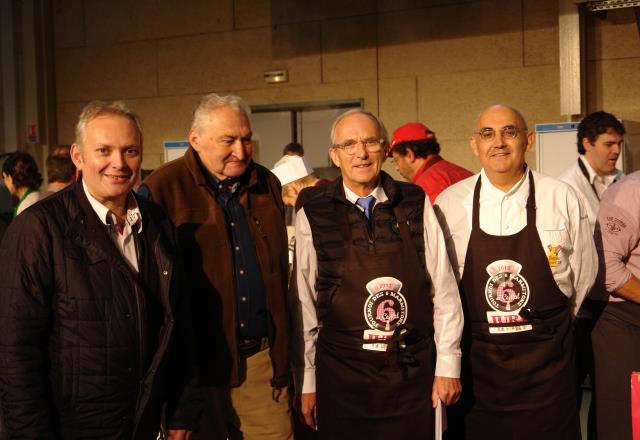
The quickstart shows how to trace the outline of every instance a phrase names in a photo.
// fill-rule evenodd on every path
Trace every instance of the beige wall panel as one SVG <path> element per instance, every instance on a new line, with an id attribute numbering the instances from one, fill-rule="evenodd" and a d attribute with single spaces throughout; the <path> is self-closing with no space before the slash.
<path id="1" fill-rule="evenodd" d="M 84 44 L 84 28 L 83 5 L 82 0 L 54 0 L 54 31 L 55 47 L 58 48 L 80 46 Z"/>
<path id="2" fill-rule="evenodd" d="M 57 94 L 58 100 L 62 102 L 101 99 L 113 99 L 152 96 L 157 95 L 156 60 L 156 44 L 152 42 L 138 42 L 114 45 L 67 49 L 59 49 L 56 53 L 56 68 Z"/>
<path id="3" fill-rule="evenodd" d="M 416 77 L 407 77 L 403 78 L 385 79 L 380 81 L 379 89 L 380 97 L 380 117 L 388 130 L 390 138 L 395 129 L 406 123 L 418 120 L 417 109 L 417 81 Z"/>
<path id="4" fill-rule="evenodd" d="M 377 114 L 378 104 L 376 82 L 373 80 L 361 81 L 345 82 L 317 85 L 312 87 L 306 86 L 280 86 L 236 91 L 237 94 L 242 97 L 251 105 L 264 105 L 309 102 L 323 102 L 339 100 L 360 99 L 364 99 L 364 106 L 366 110 Z"/>
<path id="5" fill-rule="evenodd" d="M 588 60 L 640 57 L 640 40 L 634 14 L 632 8 L 628 8 L 617 11 L 610 11 L 607 20 L 600 19 L 595 16 L 590 16 L 587 20 L 587 41 L 586 43 Z"/>
<path id="6" fill-rule="evenodd" d="M 640 74 L 640 58 L 632 58 L 628 59 L 595 61 L 588 62 L 587 77 L 588 112 L 603 110 L 616 114 L 617 118 L 640 121 Z"/>
<path id="7" fill-rule="evenodd" d="M 415 0 L 416 7 L 426 7 L 442 5 L 447 5 L 460 4 L 476 2 L 479 0 Z"/>
<path id="8" fill-rule="evenodd" d="M 381 14 L 379 21 L 379 73 L 382 78 L 397 77 L 410 72 L 420 75 L 443 72 L 465 71 L 492 68 L 505 68 L 522 66 L 523 62 L 521 15 L 521 3 L 507 0 L 495 0 L 469 3 L 464 5 L 446 5 L 416 10 Z"/>
<path id="9" fill-rule="evenodd" d="M 271 0 L 234 0 L 234 29 L 238 29 L 268 26 L 271 24 Z"/>
<path id="10" fill-rule="evenodd" d="M 183 35 L 189 35 L 229 30 L 232 28 L 233 5 L 231 0 L 102 0 L 85 2 L 87 42 L 91 44 L 99 43 L 141 40 Z"/>
<path id="11" fill-rule="evenodd" d="M 533 128 L 536 123 L 563 121 L 559 113 L 559 75 L 557 66 L 540 66 L 538 67 L 460 73 L 456 74 L 422 76 L 418 78 L 418 98 L 419 118 L 438 134 L 438 138 L 443 147 L 443 154 L 455 162 L 474 170 L 479 169 L 479 162 L 472 158 L 468 146 L 468 139 L 473 130 L 478 113 L 488 106 L 497 103 L 512 105 L 521 111 L 528 120 L 529 127 Z M 528 159 L 530 163 L 534 164 L 535 155 L 531 154 Z"/>
<path id="12" fill-rule="evenodd" d="M 257 88 L 267 86 L 262 78 L 265 71 L 277 69 L 287 69 L 289 73 L 289 84 L 311 84 L 320 82 L 320 35 L 319 24 L 280 26 L 276 29 L 264 28 L 219 33 L 211 35 L 163 40 L 159 42 L 158 66 L 160 94 L 165 95 L 199 93 L 222 89 L 234 89 Z M 305 34 L 305 38 L 298 37 Z"/>
<path id="13" fill-rule="evenodd" d="M 401 10 L 410 9 L 414 8 L 416 1 L 414 0 L 377 0 L 377 12 L 384 12 Z"/>
<path id="14" fill-rule="evenodd" d="M 524 65 L 529 66 L 552 64 L 558 64 L 559 60 L 558 0 L 525 0 L 523 13 L 524 21 Z"/>
<path id="15" fill-rule="evenodd" d="M 57 109 L 58 137 L 58 144 L 72 144 L 75 140 L 75 126 L 82 109 L 86 104 L 86 102 L 71 102 L 67 103 L 59 103 Z"/>
<path id="16" fill-rule="evenodd" d="M 185 96 L 130 100 L 126 102 L 141 117 L 144 135 L 144 152 L 143 169 L 155 169 L 164 162 L 164 154 L 163 141 L 177 141 L 186 140 L 191 123 L 194 109 L 198 105 L 201 95 L 185 95 Z"/>
<path id="17" fill-rule="evenodd" d="M 376 16 L 369 15 L 358 17 L 330 21 L 322 23 L 322 58 L 323 82 L 331 82 L 376 79 Z"/>
<path id="18" fill-rule="evenodd" d="M 328 19 L 341 17 L 345 17 L 375 13 L 376 4 L 374 0 L 352 0 L 348 1 L 340 0 L 307 0 L 303 1 L 299 0 L 271 0 L 271 16 L 274 24 L 298 23 Z"/>

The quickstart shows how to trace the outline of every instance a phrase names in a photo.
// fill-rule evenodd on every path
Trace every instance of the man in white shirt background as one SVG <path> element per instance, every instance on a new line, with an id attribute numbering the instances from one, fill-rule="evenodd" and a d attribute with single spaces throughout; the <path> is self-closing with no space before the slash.
<path id="1" fill-rule="evenodd" d="M 571 185 L 582 198 L 592 229 L 594 228 L 599 206 L 599 202 L 603 192 L 614 182 L 623 176 L 623 172 L 616 168 L 616 163 L 623 147 L 625 129 L 622 123 L 612 114 L 602 111 L 597 111 L 584 118 L 579 124 L 577 134 L 577 147 L 579 155 L 575 162 L 560 175 L 559 179 Z"/>
<path id="2" fill-rule="evenodd" d="M 381 169 L 386 156 L 387 133 L 377 117 L 361 110 L 351 110 L 339 116 L 332 127 L 330 154 L 333 163 L 340 168 L 341 177 L 324 185 L 304 189 L 298 196 L 296 223 L 296 274 L 292 283 L 298 295 L 301 315 L 294 333 L 302 337 L 304 354 L 301 408 L 307 424 L 318 429 L 318 438 L 339 439 L 433 438 L 434 408 L 440 399 L 444 405 L 455 403 L 460 395 L 459 373 L 462 314 L 457 286 L 448 260 L 443 236 L 429 200 L 418 186 L 395 181 Z"/>
<path id="3" fill-rule="evenodd" d="M 507 438 L 530 439 L 580 439 L 578 412 L 575 403 L 575 375 L 571 319 L 595 279 L 597 257 L 586 212 L 574 190 L 564 183 L 530 170 L 525 162 L 525 153 L 532 148 L 533 135 L 520 112 L 508 106 L 494 105 L 484 110 L 479 117 L 469 144 L 483 166 L 481 172 L 446 189 L 436 201 L 436 212 L 441 222 L 453 268 L 460 282 L 465 321 L 462 382 L 465 391 L 449 422 L 451 438 L 492 438 L 498 433 Z"/>
<path id="4" fill-rule="evenodd" d="M 601 197 L 605 190 L 624 175 L 622 171 L 616 168 L 616 163 L 623 147 L 625 129 L 622 123 L 612 114 L 602 111 L 598 111 L 590 114 L 579 123 L 577 134 L 577 149 L 580 156 L 558 178 L 572 186 L 581 198 L 587 212 L 592 232 L 595 227 Z M 594 323 L 594 317 L 599 315 L 604 302 L 596 300 L 606 299 L 607 295 L 602 286 L 596 285 L 593 292 L 586 298 L 577 314 L 574 325 L 576 342 L 576 350 L 578 407 L 582 401 L 582 386 L 588 374 L 593 384 L 593 356 L 591 340 L 591 333 Z M 595 438 L 593 403 L 589 407 L 588 429 L 590 438 Z"/>

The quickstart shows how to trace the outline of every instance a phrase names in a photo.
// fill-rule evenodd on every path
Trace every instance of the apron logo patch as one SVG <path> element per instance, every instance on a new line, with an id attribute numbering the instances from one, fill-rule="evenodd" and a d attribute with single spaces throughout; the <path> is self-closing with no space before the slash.
<path id="1" fill-rule="evenodd" d="M 559 260 L 559 254 L 561 250 L 562 252 L 562 246 L 558 245 L 548 245 L 549 252 L 548 257 L 549 266 L 552 268 L 557 267 Z"/>
<path id="2" fill-rule="evenodd" d="M 485 299 L 493 311 L 487 311 L 487 320 L 490 325 L 489 333 L 512 333 L 531 330 L 532 326 L 529 321 L 519 315 L 519 310 L 528 303 L 530 295 L 527 281 L 520 273 L 522 266 L 517 262 L 510 260 L 497 260 L 487 266 L 486 270 L 490 276 L 485 287 Z"/>
<path id="3" fill-rule="evenodd" d="M 404 296 L 401 292 L 402 282 L 392 277 L 380 277 L 367 282 L 366 287 L 369 295 L 364 304 L 363 310 L 365 321 L 371 330 L 364 330 L 363 339 L 369 343 L 363 344 L 363 349 L 378 351 L 386 351 L 387 344 L 383 342 L 391 338 L 397 326 L 405 323 L 407 318 L 407 304 Z M 370 341 L 381 341 L 377 343 L 368 342 Z"/>

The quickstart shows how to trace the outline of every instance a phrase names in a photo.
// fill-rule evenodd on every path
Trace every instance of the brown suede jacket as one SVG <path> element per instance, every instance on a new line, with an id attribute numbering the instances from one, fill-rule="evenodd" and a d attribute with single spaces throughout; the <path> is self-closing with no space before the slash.
<path id="1" fill-rule="evenodd" d="M 201 384 L 205 386 L 238 386 L 245 380 L 245 373 L 238 352 L 238 340 L 232 246 L 227 230 L 224 211 L 218 204 L 195 151 L 190 147 L 184 156 L 159 168 L 144 181 L 141 194 L 148 190 L 151 199 L 164 207 L 177 229 L 178 246 L 183 257 L 187 291 L 191 296 L 196 332 L 196 344 Z M 264 167 L 252 163 L 246 171 L 249 175 L 248 183 L 240 189 L 240 202 L 244 209 L 253 237 L 265 287 L 269 319 L 270 356 L 273 368 L 272 386 L 279 387 L 287 385 L 289 376 L 288 342 L 289 338 L 287 303 L 288 250 L 280 183 L 276 177 Z"/>

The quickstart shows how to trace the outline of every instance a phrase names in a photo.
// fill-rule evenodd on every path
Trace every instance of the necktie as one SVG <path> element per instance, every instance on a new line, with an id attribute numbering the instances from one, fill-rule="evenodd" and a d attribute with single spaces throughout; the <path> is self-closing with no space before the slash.
<path id="1" fill-rule="evenodd" d="M 356 200 L 356 204 L 362 208 L 367 219 L 368 221 L 370 218 L 371 210 L 374 205 L 375 201 L 376 200 L 374 196 L 371 195 L 365 198 L 359 198 Z"/>

